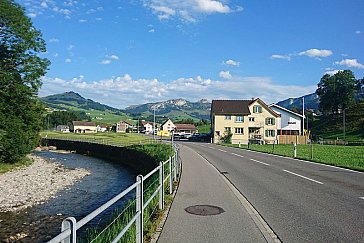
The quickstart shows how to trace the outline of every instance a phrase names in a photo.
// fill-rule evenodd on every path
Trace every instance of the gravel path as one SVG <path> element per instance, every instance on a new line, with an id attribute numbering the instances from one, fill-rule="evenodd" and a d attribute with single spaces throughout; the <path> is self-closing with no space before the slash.
<path id="1" fill-rule="evenodd" d="M 15 211 L 46 202 L 47 199 L 54 197 L 59 190 L 66 188 L 90 174 L 90 172 L 82 168 L 71 169 L 65 168 L 60 164 L 54 161 L 48 161 L 40 157 L 33 155 L 30 156 L 34 161 L 31 166 L 8 172 L 0 175 L 0 212 Z"/>

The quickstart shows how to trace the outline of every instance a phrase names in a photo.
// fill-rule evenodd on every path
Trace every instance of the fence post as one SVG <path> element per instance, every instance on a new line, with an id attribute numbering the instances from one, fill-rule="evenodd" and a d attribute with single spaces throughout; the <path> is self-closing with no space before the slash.
<path id="1" fill-rule="evenodd" d="M 140 214 L 136 221 L 136 242 L 139 243 L 143 243 L 143 189 L 143 177 L 142 175 L 138 175 L 136 179 L 136 180 L 141 183 L 137 185 L 136 190 L 136 212 L 140 212 Z"/>
<path id="2" fill-rule="evenodd" d="M 172 174 L 173 176 L 172 169 L 172 156 L 170 156 L 169 161 L 169 170 L 170 180 L 169 178 L 170 186 L 170 194 L 172 194 L 173 189 L 173 185 Z"/>
<path id="3" fill-rule="evenodd" d="M 294 158 L 296 158 L 297 154 L 297 145 L 298 144 L 294 143 Z"/>
<path id="4" fill-rule="evenodd" d="M 313 148 L 312 139 L 310 143 L 311 145 L 311 160 L 313 160 Z"/>
<path id="5" fill-rule="evenodd" d="M 173 162 L 174 168 L 174 181 L 177 181 L 177 168 L 176 153 L 176 149 L 175 152 L 173 156 L 173 160 L 174 164 Z"/>
<path id="6" fill-rule="evenodd" d="M 163 173 L 164 175 L 163 166 L 164 168 L 163 162 L 160 162 L 159 177 L 159 185 L 161 186 L 159 194 L 159 208 L 160 210 L 163 209 L 164 205 L 164 201 L 163 196 L 164 192 Z"/>
<path id="7" fill-rule="evenodd" d="M 62 221 L 61 232 L 65 231 L 65 230 L 69 229 L 71 230 L 71 234 L 67 238 L 62 241 L 62 243 L 76 243 L 76 219 L 73 217 L 68 217 Z"/>

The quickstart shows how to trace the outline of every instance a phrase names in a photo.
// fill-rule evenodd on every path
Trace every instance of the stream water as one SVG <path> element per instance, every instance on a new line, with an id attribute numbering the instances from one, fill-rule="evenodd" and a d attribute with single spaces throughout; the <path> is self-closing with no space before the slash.
<path id="1" fill-rule="evenodd" d="M 45 242 L 60 233 L 60 229 L 62 220 L 68 217 L 72 216 L 79 220 L 115 196 L 135 182 L 136 172 L 125 166 L 100 159 L 77 154 L 50 152 L 38 152 L 37 155 L 48 159 L 53 158 L 67 168 L 85 168 L 90 171 L 91 175 L 85 177 L 80 181 L 68 188 L 57 193 L 56 198 L 51 198 L 45 203 L 23 210 L 16 212 L 12 212 L 0 213 L 0 242 L 12 242 L 8 237 L 20 234 L 21 242 Z M 102 218 L 107 218 L 113 213 L 116 208 L 121 206 L 124 201 L 120 201 L 109 210 L 105 211 L 101 217 L 95 219 L 86 226 L 91 227 L 95 227 L 102 224 Z M 27 235 L 23 239 L 22 234 Z"/>

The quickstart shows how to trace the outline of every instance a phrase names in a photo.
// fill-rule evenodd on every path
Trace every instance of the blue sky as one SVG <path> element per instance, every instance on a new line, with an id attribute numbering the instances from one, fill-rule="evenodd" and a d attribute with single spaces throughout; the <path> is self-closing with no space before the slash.
<path id="1" fill-rule="evenodd" d="M 47 53 L 41 54 L 52 62 L 39 94 L 41 96 L 69 91 L 75 91 L 86 97 L 115 107 L 122 108 L 131 105 L 177 98 L 183 98 L 194 101 L 204 98 L 211 99 L 249 99 L 253 97 L 259 97 L 267 103 L 277 102 L 290 97 L 296 97 L 314 92 L 321 77 L 326 73 L 333 73 L 338 70 L 351 69 L 357 78 L 364 77 L 364 0 L 312 0 L 302 1 L 276 0 L 247 1 L 235 0 L 174 0 L 52 1 L 19 0 L 36 27 L 41 30 L 47 43 Z"/>

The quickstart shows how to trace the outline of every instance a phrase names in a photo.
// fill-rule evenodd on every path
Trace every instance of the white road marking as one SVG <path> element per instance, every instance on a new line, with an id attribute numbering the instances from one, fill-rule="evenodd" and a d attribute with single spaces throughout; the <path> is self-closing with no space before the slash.
<path id="1" fill-rule="evenodd" d="M 243 159 L 244 156 L 234 153 L 231 154 L 239 157 L 242 157 Z"/>
<path id="2" fill-rule="evenodd" d="M 311 181 L 319 184 L 324 184 L 322 182 L 309 178 L 295 173 L 287 170 L 283 170 L 283 171 L 297 176 Z"/>
<path id="3" fill-rule="evenodd" d="M 264 165 L 269 166 L 270 164 L 259 161 L 254 159 L 249 159 L 252 161 L 263 164 Z"/>
<path id="4" fill-rule="evenodd" d="M 359 198 L 364 200 L 364 197 L 359 197 Z"/>
<path id="5" fill-rule="evenodd" d="M 217 149 L 220 151 L 226 153 L 227 151 L 221 149 Z"/>

